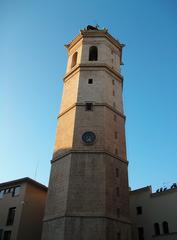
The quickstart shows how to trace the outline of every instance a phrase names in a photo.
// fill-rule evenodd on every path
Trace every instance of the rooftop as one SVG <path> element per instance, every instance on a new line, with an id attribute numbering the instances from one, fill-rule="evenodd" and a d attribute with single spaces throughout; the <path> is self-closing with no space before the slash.
<path id="1" fill-rule="evenodd" d="M 37 187 L 38 187 L 46 191 L 47 191 L 48 188 L 44 185 L 30 178 L 26 177 L 24 178 L 22 178 L 6 182 L 2 183 L 0 183 L 0 189 L 6 188 L 7 187 L 16 185 L 22 183 L 29 183 L 36 186 Z"/>
<path id="2" fill-rule="evenodd" d="M 121 50 L 125 45 L 120 43 L 118 39 L 116 39 L 111 35 L 108 33 L 108 29 L 104 28 L 103 29 L 99 29 L 98 26 L 94 26 L 88 25 L 87 28 L 82 29 L 84 30 L 80 30 L 80 34 L 73 39 L 70 43 L 65 45 L 66 48 L 70 50 L 74 45 L 84 37 L 104 37 L 108 39 L 113 45 Z"/>
<path id="3" fill-rule="evenodd" d="M 156 192 L 152 192 L 152 187 L 150 186 L 148 186 L 141 188 L 130 191 L 130 193 L 131 195 L 144 193 L 145 192 L 150 192 L 148 193 L 152 196 L 151 197 L 159 196 L 163 196 L 162 195 L 170 193 L 177 192 L 177 184 L 175 183 L 173 183 L 170 188 L 167 189 L 166 187 L 164 188 L 160 187 L 162 188 L 157 189 L 157 191 Z"/>

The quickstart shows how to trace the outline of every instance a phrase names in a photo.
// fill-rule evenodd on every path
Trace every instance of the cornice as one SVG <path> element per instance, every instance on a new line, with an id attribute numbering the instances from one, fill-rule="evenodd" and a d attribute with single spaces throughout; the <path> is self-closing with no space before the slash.
<path id="1" fill-rule="evenodd" d="M 149 192 L 152 193 L 152 191 L 151 186 L 147 186 L 145 187 L 133 190 L 130 191 L 131 196 L 132 194 L 136 194 L 145 192 Z"/>
<path id="2" fill-rule="evenodd" d="M 106 103 L 93 103 L 93 107 L 97 106 L 101 106 L 109 108 L 109 109 L 121 117 L 124 118 L 125 121 L 126 117 L 126 116 L 120 112 L 110 105 Z M 76 103 L 74 104 L 69 107 L 64 111 L 59 114 L 57 118 L 59 118 L 72 109 L 77 106 L 81 106 L 83 107 L 86 105 L 83 103 Z"/>
<path id="3" fill-rule="evenodd" d="M 70 79 L 71 76 L 73 76 L 73 74 L 78 72 L 79 71 L 86 71 L 90 70 L 89 71 L 93 70 L 94 71 L 100 71 L 100 69 L 105 70 L 114 76 L 115 79 L 119 81 L 123 82 L 123 77 L 120 73 L 116 71 L 108 65 L 104 63 L 86 63 L 84 64 L 79 64 L 72 68 L 70 72 L 69 72 L 64 76 L 63 81 L 65 82 Z"/>
<path id="4" fill-rule="evenodd" d="M 47 187 L 44 185 L 28 177 L 23 177 L 25 178 L 22 178 L 6 182 L 2 183 L 0 183 L 0 189 L 10 187 L 14 187 L 20 185 L 18 184 L 29 183 L 36 186 L 37 187 L 42 189 L 46 191 L 47 191 Z"/>
<path id="5" fill-rule="evenodd" d="M 68 50 L 69 52 L 81 39 L 86 38 L 93 38 L 100 37 L 105 38 L 112 43 L 115 47 L 119 48 L 119 50 L 123 50 L 121 49 L 126 45 L 122 44 L 111 35 L 109 34 L 107 29 L 99 30 L 89 30 L 83 29 L 85 30 L 80 30 L 80 34 L 75 37 L 70 43 L 65 45 L 65 46 Z"/>
<path id="6" fill-rule="evenodd" d="M 84 215 L 71 215 L 65 214 L 65 215 L 47 218 L 44 218 L 43 221 L 44 222 L 54 221 L 58 219 L 65 218 L 88 218 L 86 219 L 91 218 L 97 218 L 101 219 L 100 218 L 114 221 L 119 222 L 130 225 L 132 225 L 132 223 L 130 221 L 121 219 L 122 218 L 118 218 L 103 216 L 90 215 L 84 216 L 86 215 L 82 216 Z"/>
<path id="7" fill-rule="evenodd" d="M 126 45 L 122 44 L 111 35 L 109 34 L 107 29 L 103 29 L 105 30 L 95 30 L 97 31 L 91 30 L 81 30 L 81 35 L 82 33 L 83 37 L 93 37 L 91 38 L 99 37 L 103 37 L 107 39 L 114 45 L 121 50 L 122 50 L 122 48 Z"/>
<path id="8" fill-rule="evenodd" d="M 116 155 L 115 155 L 110 152 L 102 150 L 103 151 L 99 150 L 82 150 L 74 148 L 72 149 L 71 149 L 64 153 L 58 156 L 53 158 L 51 161 L 51 163 L 53 163 L 65 157 L 66 156 L 74 153 L 75 154 L 82 153 L 86 154 L 84 153 L 91 154 L 105 154 L 110 156 L 116 159 L 117 160 L 118 160 L 127 165 L 128 165 L 128 163 L 127 159 L 125 159 L 121 158 Z M 54 155 L 55 157 L 55 152 Z"/>

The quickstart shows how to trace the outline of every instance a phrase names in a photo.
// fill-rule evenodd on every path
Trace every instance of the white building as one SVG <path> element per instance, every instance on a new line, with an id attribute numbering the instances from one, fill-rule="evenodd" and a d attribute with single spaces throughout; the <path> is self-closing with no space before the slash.
<path id="1" fill-rule="evenodd" d="M 177 185 L 174 183 L 170 189 L 159 189 L 156 193 L 152 193 L 151 186 L 149 186 L 139 189 L 130 192 L 130 211 L 132 224 L 132 228 L 133 240 L 177 240 Z"/>

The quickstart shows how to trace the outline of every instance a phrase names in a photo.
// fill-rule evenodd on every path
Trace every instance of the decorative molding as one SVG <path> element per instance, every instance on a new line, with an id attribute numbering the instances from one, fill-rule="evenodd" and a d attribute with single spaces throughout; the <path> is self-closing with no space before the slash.
<path id="1" fill-rule="evenodd" d="M 99 37 L 103 38 L 103 37 L 107 39 L 117 48 L 121 50 L 122 50 L 122 49 L 125 45 L 126 44 L 122 44 L 117 40 L 109 34 L 107 29 L 101 30 L 89 30 L 83 29 L 85 30 L 81 30 L 79 35 L 76 36 L 70 43 L 65 45 L 65 46 L 69 51 L 82 39 L 86 37 L 86 38 L 88 37 L 93 38 L 101 38 Z"/>
<path id="2" fill-rule="evenodd" d="M 56 217 L 55 217 L 42 220 L 44 221 L 42 222 L 47 222 L 52 221 L 63 218 L 97 218 L 106 219 L 114 221 L 119 222 L 130 225 L 133 224 L 129 221 L 126 221 L 119 218 L 119 219 L 111 217 L 99 216 L 83 216 L 71 215 L 73 216 L 69 215 L 64 215 Z"/>
<path id="3" fill-rule="evenodd" d="M 105 154 L 110 156 L 128 165 L 128 163 L 127 159 L 123 159 L 119 157 L 118 156 L 111 153 L 107 151 L 101 150 L 89 150 L 91 151 L 85 150 L 80 150 L 76 149 L 72 148 L 74 149 L 69 150 L 66 152 L 58 156 L 53 158 L 51 161 L 51 163 L 55 162 L 61 159 L 70 154 L 74 153 L 78 154 L 76 153 L 82 153 L 86 154 L 84 153 L 91 154 Z M 55 156 L 55 153 L 54 154 Z"/>
<path id="4" fill-rule="evenodd" d="M 106 103 L 93 103 L 93 107 L 97 106 L 101 106 L 106 107 L 121 117 L 125 119 L 126 119 L 126 116 L 120 112 L 110 105 Z M 80 106 L 85 107 L 85 103 L 76 103 L 74 104 L 69 107 L 64 111 L 59 114 L 57 118 L 59 118 L 72 109 L 77 106 Z"/>
<path id="5" fill-rule="evenodd" d="M 100 71 L 100 68 L 102 68 L 102 70 L 106 70 L 109 74 L 113 75 L 114 78 L 122 83 L 123 81 L 123 76 L 117 71 L 116 71 L 108 65 L 104 63 L 100 63 L 98 62 L 90 63 L 91 62 L 83 64 L 79 64 L 73 67 L 70 72 L 69 72 L 64 76 L 63 81 L 65 82 L 69 80 L 73 75 L 80 71 L 86 71 L 90 70 L 89 71 L 93 69 L 95 71 Z"/>

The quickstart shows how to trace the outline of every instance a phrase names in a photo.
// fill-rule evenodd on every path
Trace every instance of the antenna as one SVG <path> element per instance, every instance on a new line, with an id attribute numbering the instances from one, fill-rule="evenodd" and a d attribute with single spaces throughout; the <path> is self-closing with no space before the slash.
<path id="1" fill-rule="evenodd" d="M 99 29 L 100 27 L 97 20 L 95 19 L 94 18 L 94 23 L 95 27 Z"/>
<path id="2" fill-rule="evenodd" d="M 37 177 L 37 172 L 39 164 L 39 159 L 36 164 L 36 166 L 34 176 L 35 181 Z"/>

